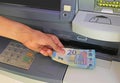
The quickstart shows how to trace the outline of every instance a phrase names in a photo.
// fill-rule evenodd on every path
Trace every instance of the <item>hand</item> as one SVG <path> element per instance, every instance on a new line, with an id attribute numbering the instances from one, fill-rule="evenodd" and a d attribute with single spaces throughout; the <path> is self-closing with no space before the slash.
<path id="1" fill-rule="evenodd" d="M 63 51 L 64 46 L 62 44 L 56 36 L 51 34 L 47 34 L 36 30 L 32 30 L 32 33 L 28 34 L 30 35 L 26 42 L 23 43 L 24 45 L 32 50 L 37 51 L 35 52 L 39 52 L 45 56 L 51 56 L 54 49 L 57 53 L 58 52 L 64 54 L 64 49 Z"/>
<path id="2" fill-rule="evenodd" d="M 65 54 L 64 53 L 64 49 L 63 51 L 64 46 L 62 44 L 56 36 L 51 34 L 46 34 L 42 32 L 32 29 L 28 26 L 24 24 L 8 19 L 1 16 L 0 17 L 0 36 L 6 37 L 20 42 L 24 44 L 24 45 L 30 49 L 40 53 L 46 56 L 48 56 L 52 55 L 53 50 L 57 52 Z"/>

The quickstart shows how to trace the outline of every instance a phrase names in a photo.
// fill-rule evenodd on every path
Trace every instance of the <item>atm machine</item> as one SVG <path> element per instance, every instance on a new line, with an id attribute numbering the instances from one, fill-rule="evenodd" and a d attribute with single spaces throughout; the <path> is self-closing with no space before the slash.
<path id="1" fill-rule="evenodd" d="M 92 44 L 91 46 L 94 45 L 101 46 L 101 48 L 100 50 L 104 49 L 104 52 L 108 50 L 110 51 L 111 49 L 111 53 L 105 53 L 106 54 L 113 55 L 112 59 L 115 59 L 116 56 L 118 58 L 120 54 L 119 55 L 120 45 L 120 30 L 119 25 L 120 5 L 120 1 L 118 0 L 90 0 L 86 2 L 87 1 L 81 0 L 77 3 L 79 3 L 79 10 L 74 19 L 72 23 L 72 28 L 73 32 L 74 32 L 83 36 L 84 36 L 85 43 Z M 78 39 L 79 41 L 79 38 Z"/>
<path id="2" fill-rule="evenodd" d="M 63 44 L 67 47 L 83 49 L 95 49 L 96 51 L 96 57 L 103 60 L 110 61 L 115 61 L 119 62 L 120 60 L 120 23 L 119 25 L 120 19 L 120 0 L 87 0 L 89 1 L 83 0 L 30 0 L 0 0 L 0 15 L 8 18 L 25 24 L 31 27 L 32 28 L 43 31 L 43 32 L 48 33 L 54 34 L 58 36 Z M 65 75 L 68 68 L 68 66 L 52 61 L 50 57 L 44 57 L 43 55 L 34 52 L 25 47 L 21 44 L 19 42 L 1 37 L 0 38 L 0 69 L 11 73 L 32 79 L 38 80 L 50 83 L 62 83 Z"/>

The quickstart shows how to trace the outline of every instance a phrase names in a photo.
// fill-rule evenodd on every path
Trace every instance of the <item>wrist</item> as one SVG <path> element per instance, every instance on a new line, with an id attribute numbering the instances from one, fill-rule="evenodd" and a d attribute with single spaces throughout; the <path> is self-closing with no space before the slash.
<path id="1" fill-rule="evenodd" d="M 22 43 L 26 42 L 29 38 L 32 38 L 30 37 L 32 33 L 34 30 L 27 26 L 21 23 L 17 22 L 13 20 L 10 20 L 4 17 L 0 16 L 0 36 L 1 36 L 12 39 L 18 41 Z"/>
<path id="2" fill-rule="evenodd" d="M 25 25 L 22 25 L 18 27 L 16 33 L 17 31 L 16 36 L 16 40 L 22 43 L 24 43 L 28 41 L 32 38 L 31 35 L 33 34 L 34 30 L 29 27 Z"/>

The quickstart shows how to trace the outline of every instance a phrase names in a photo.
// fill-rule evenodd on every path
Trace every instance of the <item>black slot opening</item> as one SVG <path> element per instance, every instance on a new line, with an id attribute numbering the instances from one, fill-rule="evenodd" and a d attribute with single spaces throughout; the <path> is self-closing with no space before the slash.
<path id="1" fill-rule="evenodd" d="M 60 11 L 60 8 L 61 0 L 0 0 L 0 2 L 4 3 L 13 4 L 26 6 L 35 8 L 39 8 L 43 9 L 52 10 Z"/>
<path id="2" fill-rule="evenodd" d="M 71 41 L 61 40 L 61 41 L 64 45 L 66 47 L 73 48 L 86 49 L 94 49 L 98 52 L 105 53 L 105 54 L 109 54 L 111 56 L 117 56 L 118 49 L 106 47 L 95 45 L 85 43 L 81 42 Z"/>

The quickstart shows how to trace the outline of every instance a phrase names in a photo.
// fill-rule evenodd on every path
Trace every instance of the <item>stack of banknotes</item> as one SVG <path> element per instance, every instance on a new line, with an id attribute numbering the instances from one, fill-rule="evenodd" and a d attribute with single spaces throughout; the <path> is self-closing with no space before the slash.
<path id="1" fill-rule="evenodd" d="M 88 69 L 94 69 L 96 64 L 95 50 L 91 49 L 79 49 L 65 48 L 65 53 L 66 54 L 62 55 L 56 52 L 53 52 L 53 53 L 51 58 L 55 61 L 68 65 L 74 67 L 76 67 Z"/>

